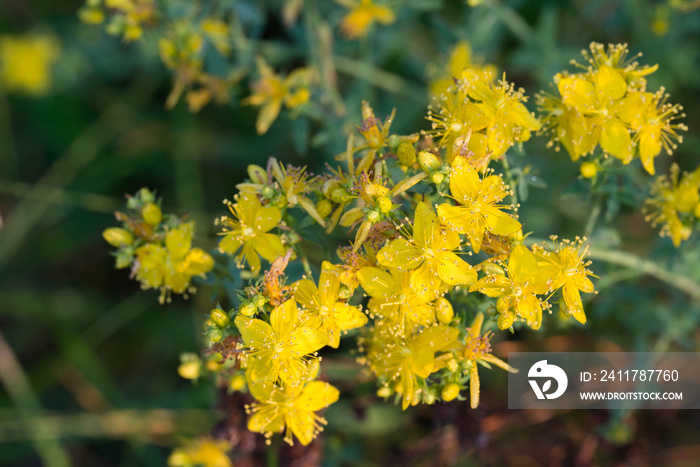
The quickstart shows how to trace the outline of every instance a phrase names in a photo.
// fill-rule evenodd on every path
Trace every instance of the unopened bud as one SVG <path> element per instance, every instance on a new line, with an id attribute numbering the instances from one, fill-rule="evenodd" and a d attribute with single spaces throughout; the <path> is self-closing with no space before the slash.
<path id="1" fill-rule="evenodd" d="M 413 144 L 407 141 L 403 141 L 398 147 L 397 152 L 397 157 L 400 164 L 406 167 L 410 167 L 414 165 L 416 161 L 416 150 Z"/>
<path id="2" fill-rule="evenodd" d="M 249 302 L 244 302 L 240 307 L 238 311 L 241 314 L 249 317 L 254 315 L 256 311 L 256 307 L 253 303 Z"/>
<path id="3" fill-rule="evenodd" d="M 441 184 L 444 180 L 445 179 L 445 175 L 443 173 L 439 172 L 433 172 L 430 176 L 430 178 L 431 182 L 437 185 Z"/>
<path id="4" fill-rule="evenodd" d="M 598 173 L 598 168 L 596 164 L 592 162 L 583 162 L 580 167 L 580 171 L 581 175 L 585 178 L 592 178 Z"/>
<path id="5" fill-rule="evenodd" d="M 376 199 L 379 210 L 379 212 L 385 214 L 391 211 L 392 207 L 392 203 L 390 198 L 386 196 L 382 196 Z"/>
<path id="6" fill-rule="evenodd" d="M 325 219 L 327 217 L 331 214 L 333 208 L 332 204 L 330 200 L 324 198 L 316 203 L 315 208 L 320 217 Z"/>
<path id="7" fill-rule="evenodd" d="M 162 219 L 162 213 L 160 208 L 154 203 L 151 202 L 144 205 L 141 211 L 141 215 L 146 223 L 154 226 L 160 223 Z"/>
<path id="8" fill-rule="evenodd" d="M 441 392 L 441 397 L 445 402 L 449 402 L 457 398 L 460 392 L 460 388 L 458 384 L 454 383 L 449 383 L 444 386 Z"/>
<path id="9" fill-rule="evenodd" d="M 429 173 L 439 168 L 441 164 L 437 156 L 427 151 L 421 151 L 418 155 L 418 159 L 421 169 L 425 172 Z"/>
<path id="10" fill-rule="evenodd" d="M 111 245 L 115 247 L 119 247 L 132 244 L 134 240 L 133 235 L 128 231 L 122 228 L 112 227 L 114 228 L 109 228 L 103 231 L 103 238 Z"/>
<path id="11" fill-rule="evenodd" d="M 216 326 L 220 327 L 224 327 L 228 324 L 230 320 L 227 314 L 223 311 L 219 309 L 213 309 L 210 313 L 210 319 Z"/>
<path id="12" fill-rule="evenodd" d="M 451 304 L 448 300 L 443 297 L 439 297 L 435 302 L 435 306 L 436 318 L 440 323 L 445 325 L 450 324 L 454 317 L 454 312 L 453 308 Z"/>

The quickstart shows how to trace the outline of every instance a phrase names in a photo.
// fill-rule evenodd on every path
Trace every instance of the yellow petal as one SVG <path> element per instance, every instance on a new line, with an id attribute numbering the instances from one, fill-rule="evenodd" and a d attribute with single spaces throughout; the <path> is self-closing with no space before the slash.
<path id="1" fill-rule="evenodd" d="M 357 272 L 357 277 L 366 293 L 372 297 L 383 297 L 392 294 L 394 290 L 398 290 L 398 285 L 390 273 L 374 267 L 364 267 Z"/>
<path id="2" fill-rule="evenodd" d="M 338 389 L 326 382 L 318 381 L 312 381 L 305 386 L 300 397 L 295 402 L 295 406 L 303 407 L 305 410 L 314 411 L 314 412 L 325 408 L 336 402 L 339 398 L 339 393 Z"/>
<path id="3" fill-rule="evenodd" d="M 259 209 L 255 216 L 255 223 L 253 227 L 257 232 L 267 232 L 278 226 L 281 220 L 282 215 L 280 210 L 276 207 L 272 206 L 267 206 Z"/>
<path id="4" fill-rule="evenodd" d="M 269 345 L 276 338 L 272 327 L 267 323 L 261 320 L 248 318 L 241 315 L 236 317 L 234 322 L 240 333 L 243 340 L 246 345 L 252 348 L 263 348 Z"/>
<path id="5" fill-rule="evenodd" d="M 618 119 L 614 118 L 606 121 L 603 127 L 600 137 L 600 144 L 602 149 L 606 152 L 624 161 L 628 161 L 632 156 L 632 140 L 626 125 Z"/>
<path id="6" fill-rule="evenodd" d="M 400 238 L 392 241 L 378 252 L 377 259 L 381 266 L 397 268 L 404 270 L 408 270 L 415 269 L 423 262 L 422 253 L 417 247 L 408 241 Z"/>
<path id="7" fill-rule="evenodd" d="M 477 274 L 471 266 L 452 252 L 440 252 L 436 257 L 438 262 L 437 267 L 437 271 L 442 281 L 450 285 L 469 285 L 473 283 L 477 280 Z"/>

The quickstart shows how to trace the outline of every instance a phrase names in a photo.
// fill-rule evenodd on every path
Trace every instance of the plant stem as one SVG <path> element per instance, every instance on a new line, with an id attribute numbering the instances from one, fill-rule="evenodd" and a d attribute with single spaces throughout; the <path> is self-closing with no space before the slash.
<path id="1" fill-rule="evenodd" d="M 602 200 L 600 197 L 596 197 L 596 200 L 591 211 L 584 230 L 584 237 L 590 238 L 593 232 L 598 219 L 601 213 L 602 209 Z"/>

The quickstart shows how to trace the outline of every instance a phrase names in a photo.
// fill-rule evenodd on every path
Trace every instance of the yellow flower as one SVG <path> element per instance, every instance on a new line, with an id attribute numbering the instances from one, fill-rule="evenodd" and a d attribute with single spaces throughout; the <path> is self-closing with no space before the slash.
<path id="1" fill-rule="evenodd" d="M 241 249 L 236 258 L 240 268 L 244 260 L 248 263 L 253 274 L 256 275 L 260 272 L 261 266 L 260 256 L 271 262 L 284 254 L 285 250 L 279 236 L 267 233 L 280 224 L 282 214 L 278 208 L 271 206 L 262 206 L 256 195 L 242 193 L 235 203 L 224 201 L 235 218 L 223 217 L 219 220 L 224 226 L 223 238 L 219 245 L 219 251 L 232 255 Z"/>
<path id="2" fill-rule="evenodd" d="M 521 229 L 521 224 L 511 216 L 502 211 L 505 206 L 498 203 L 510 193 L 500 175 L 490 175 L 481 179 L 476 170 L 461 157 L 456 157 L 453 162 L 453 166 L 450 178 L 450 192 L 458 205 L 442 204 L 438 206 L 437 211 L 440 220 L 452 230 L 462 234 L 466 234 L 475 253 L 479 253 L 486 230 L 496 235 L 512 235 Z"/>
<path id="3" fill-rule="evenodd" d="M 207 18 L 201 21 L 200 25 L 204 33 L 219 53 L 225 56 L 229 55 L 231 48 L 229 35 L 230 33 L 228 25 L 223 21 L 212 18 Z"/>
<path id="4" fill-rule="evenodd" d="M 503 330 L 509 328 L 517 317 L 526 321 L 527 325 L 536 330 L 540 328 L 542 320 L 542 308 L 550 306 L 547 302 L 540 299 L 536 295 L 546 294 L 551 290 L 556 270 L 552 265 L 539 265 L 531 251 L 523 245 L 517 245 L 511 251 L 507 267 L 507 274 L 490 274 L 473 284 L 469 291 L 478 291 L 490 297 L 499 297 L 497 303 L 497 309 L 500 314 L 498 321 L 499 328 Z"/>
<path id="5" fill-rule="evenodd" d="M 466 343 L 460 352 L 460 357 L 471 364 L 469 369 L 470 379 L 470 404 L 473 409 L 478 407 L 480 396 L 480 381 L 478 371 L 478 365 L 481 364 L 488 367 L 488 364 L 493 364 L 507 371 L 514 373 L 518 371 L 500 359 L 491 354 L 490 338 L 492 337 L 491 331 L 481 336 L 481 330 L 484 319 L 483 313 L 479 313 L 476 317 L 471 327 L 467 329 Z"/>
<path id="6" fill-rule="evenodd" d="M 380 250 L 377 256 L 380 265 L 405 271 L 413 271 L 411 277 L 411 286 L 418 296 L 427 301 L 431 301 L 444 291 L 446 285 L 467 285 L 473 283 L 478 276 L 471 266 L 455 254 L 454 250 L 460 247 L 461 241 L 458 234 L 453 231 L 443 229 L 436 215 L 426 203 L 422 202 L 417 205 L 414 218 L 413 235 L 393 240 L 386 246 Z"/>
<path id="7" fill-rule="evenodd" d="M 562 308 L 566 316 L 572 316 L 581 323 L 585 325 L 586 319 L 581 298 L 580 292 L 589 293 L 595 292 L 593 284 L 587 276 L 592 276 L 591 271 L 587 269 L 591 262 L 584 259 L 588 256 L 588 246 L 582 248 L 582 240 L 575 243 L 565 240 L 553 250 L 549 250 L 538 248 L 534 250 L 537 259 L 555 267 L 552 289 L 562 289 L 563 304 Z"/>
<path id="8" fill-rule="evenodd" d="M 446 93 L 450 87 L 454 85 L 455 79 L 461 79 L 464 68 L 471 68 L 479 72 L 487 70 L 494 76 L 497 72 L 496 66 L 490 64 L 482 65 L 475 64 L 473 61 L 472 51 L 469 43 L 463 40 L 458 42 L 450 51 L 448 67 L 438 67 L 443 72 L 430 82 L 429 86 L 431 96 L 436 98 Z"/>
<path id="9" fill-rule="evenodd" d="M 375 5 L 372 0 L 360 0 L 359 2 L 355 0 L 335 0 L 351 10 L 342 18 L 340 26 L 343 33 L 349 38 L 357 38 L 366 35 L 370 26 L 375 22 L 385 25 L 392 24 L 395 20 L 395 14 L 389 7 Z"/>
<path id="10" fill-rule="evenodd" d="M 52 83 L 51 69 L 52 63 L 58 58 L 60 47 L 59 42 L 53 36 L 0 36 L 0 83 L 7 91 L 14 91 L 36 96 L 47 94 Z"/>
<path id="11" fill-rule="evenodd" d="M 370 342 L 368 354 L 368 360 L 371 370 L 379 377 L 387 381 L 397 381 L 397 389 L 402 395 L 402 409 L 404 410 L 415 401 L 417 404 L 420 391 L 418 378 L 428 378 L 435 368 L 435 353 L 446 348 L 456 340 L 459 334 L 459 330 L 448 326 L 439 325 L 425 328 L 419 333 L 412 336 L 403 336 L 395 334 L 391 328 L 376 327 Z"/>
<path id="12" fill-rule="evenodd" d="M 679 247 L 682 241 L 688 239 L 692 231 L 692 227 L 680 217 L 684 214 L 693 212 L 700 202 L 700 167 L 690 173 L 684 173 L 680 177 L 680 169 L 677 164 L 672 164 L 670 171 L 670 176 L 660 176 L 655 180 L 651 190 L 651 196 L 646 202 L 645 210 L 648 214 L 645 219 L 654 226 L 662 224 L 660 236 L 670 236 L 675 247 Z"/>
<path id="13" fill-rule="evenodd" d="M 240 315 L 236 317 L 235 323 L 247 348 L 246 359 L 249 375 L 253 382 L 267 382 L 271 384 L 280 379 L 289 386 L 296 386 L 302 384 L 307 374 L 307 361 L 311 359 L 310 355 L 324 346 L 328 343 L 328 338 L 324 333 L 310 327 L 303 319 L 294 300 L 288 300 L 281 305 L 273 309 L 270 315 L 270 323 L 257 319 L 253 319 Z"/>
<path id="14" fill-rule="evenodd" d="M 167 463 L 168 467 L 232 467 L 233 465 L 227 453 L 232 447 L 230 443 L 224 440 L 216 440 L 206 437 L 187 442 L 184 446 L 174 450 L 169 457 Z"/>
<path id="15" fill-rule="evenodd" d="M 307 309 L 310 322 L 328 336 L 329 341 L 328 345 L 336 349 L 339 345 L 341 331 L 346 331 L 360 327 L 367 323 L 367 316 L 359 309 L 346 303 L 339 301 L 338 296 L 340 285 L 340 270 L 325 260 L 322 265 L 322 270 L 319 280 L 319 286 L 309 279 L 298 280 L 293 286 L 294 292 L 294 299 Z"/>
<path id="16" fill-rule="evenodd" d="M 676 142 L 681 143 L 683 138 L 676 132 L 680 130 L 687 131 L 687 125 L 672 122 L 686 115 L 681 112 L 682 108 L 679 104 L 673 105 L 665 102 L 670 95 L 664 94 L 663 89 L 654 94 L 648 93 L 637 93 L 624 99 L 621 104 L 625 104 L 626 112 L 619 112 L 622 120 L 629 124 L 635 133 L 634 141 L 637 146 L 640 159 L 644 167 L 650 175 L 655 175 L 654 158 L 664 149 L 670 156 L 677 147 Z"/>
<path id="17" fill-rule="evenodd" d="M 309 86 L 314 79 L 314 71 L 310 68 L 298 68 L 284 78 L 276 74 L 263 58 L 258 56 L 256 59 L 258 70 L 260 74 L 260 79 L 252 85 L 254 93 L 242 101 L 246 105 L 261 106 L 256 123 L 256 129 L 259 134 L 264 134 L 276 119 L 283 104 L 290 110 L 308 102 L 310 98 Z"/>
<path id="18" fill-rule="evenodd" d="M 417 295 L 410 286 L 411 272 L 403 272 L 393 268 L 387 271 L 374 267 L 364 267 L 358 273 L 358 278 L 365 292 L 372 297 L 368 304 L 370 311 L 389 323 L 398 334 L 402 335 L 406 332 L 410 333 L 418 326 L 428 326 L 435 323 L 435 312 L 432 306 Z"/>
<path id="19" fill-rule="evenodd" d="M 335 387 L 325 382 L 313 381 L 304 386 L 300 385 L 296 387 L 287 386 L 281 387 L 269 383 L 265 384 L 249 384 L 250 392 L 257 401 L 247 409 L 252 414 L 248 421 L 248 429 L 254 432 L 263 433 L 268 440 L 273 434 L 286 430 L 284 440 L 292 446 L 294 435 L 302 445 L 308 445 L 322 430 L 327 421 L 314 412 L 324 409 L 338 400 L 339 392 Z"/>
<path id="20" fill-rule="evenodd" d="M 155 243 L 149 243 L 140 247 L 135 250 L 137 261 L 135 268 L 136 279 L 140 281 L 144 288 L 160 288 L 162 292 L 159 301 L 163 302 L 168 292 L 185 293 L 193 276 L 203 275 L 213 268 L 214 262 L 211 256 L 199 248 L 191 249 L 191 245 L 195 223 L 189 222 L 168 231 L 165 236 L 165 246 Z"/>

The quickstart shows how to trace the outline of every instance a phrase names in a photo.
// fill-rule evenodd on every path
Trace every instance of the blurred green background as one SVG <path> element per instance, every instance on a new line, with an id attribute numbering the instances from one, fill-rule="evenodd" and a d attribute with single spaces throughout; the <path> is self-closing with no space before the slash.
<path id="1" fill-rule="evenodd" d="M 0 466 L 123 466 L 162 465 L 180 439 L 210 432 L 223 417 L 213 410 L 220 396 L 210 381 L 193 385 L 176 374 L 180 352 L 200 350 L 202 322 L 211 305 L 206 285 L 187 301 L 177 296 L 170 305 L 157 305 L 157 291 L 142 292 L 126 271 L 115 270 L 101 230 L 116 224 L 112 212 L 123 207 L 124 196 L 146 185 L 163 198 L 164 211 L 190 214 L 198 226 L 198 246 L 212 248 L 216 243 L 214 218 L 224 213 L 221 200 L 232 196 L 249 163 L 263 164 L 270 155 L 317 173 L 345 147 L 346 132 L 359 123 L 361 99 L 369 100 L 380 119 L 398 109 L 392 130 L 402 134 L 425 129 L 427 64 L 445 62 L 450 46 L 465 38 L 477 55 L 496 65 L 531 97 L 540 89 L 549 90 L 551 79 L 592 42 L 629 42 L 632 53 L 644 52 L 640 62 L 661 66 L 648 82 L 652 91 L 663 85 L 685 109 L 689 131 L 674 157 L 657 157 L 657 173 L 665 173 L 673 160 L 687 170 L 695 169 L 700 151 L 700 12 L 672 10 L 666 3 L 641 0 L 607 1 L 491 1 L 474 8 L 458 1 L 412 0 L 389 2 L 397 16 L 395 24 L 378 27 L 366 40 L 348 41 L 338 34 L 337 25 L 345 10 L 333 2 L 306 0 L 300 21 L 285 27 L 280 16 L 281 1 L 219 1 L 244 23 L 254 53 L 264 53 L 276 69 L 288 70 L 314 60 L 319 17 L 333 29 L 335 65 L 347 114 L 330 114 L 325 124 L 282 114 L 265 136 L 255 133 L 256 108 L 239 104 L 249 94 L 247 78 L 232 89 L 228 105 L 210 105 L 192 116 L 183 102 L 169 112 L 163 107 L 173 79 L 158 57 L 154 31 L 131 45 L 105 33 L 102 26 L 83 25 L 75 15 L 83 2 L 6 0 L 0 4 L 0 36 L 50 34 L 60 45 L 49 92 L 41 98 L 0 90 L 0 379 Z M 325 465 L 696 465 L 700 456 L 700 417 L 696 411 L 613 412 L 609 411 L 507 411 L 505 374 L 485 372 L 481 407 L 471 411 L 464 402 L 414 408 L 402 413 L 398 407 L 377 402 L 372 384 L 355 384 L 357 368 L 346 344 L 345 351 L 331 355 L 342 399 L 328 410 L 324 450 Z M 699 350 L 700 299 L 672 285 L 678 279 L 700 288 L 700 250 L 696 234 L 678 250 L 644 222 L 636 201 L 620 205 L 616 218 L 601 217 L 596 239 L 610 251 L 623 250 L 652 261 L 671 276 L 666 283 L 644 273 L 639 263 L 594 262 L 599 293 L 587 305 L 588 324 L 581 326 L 550 319 L 540 332 L 523 330 L 494 344 L 497 356 L 511 350 Z M 516 163 L 547 184 L 546 189 L 532 186 L 519 214 L 538 239 L 553 234 L 571 238 L 581 234 L 592 207 L 577 194 L 578 169 L 565 154 L 545 148 L 546 137 L 533 137 Z M 251 54 L 240 56 L 241 63 L 253 64 Z M 660 31 L 658 21 L 666 21 L 667 31 Z"/>

